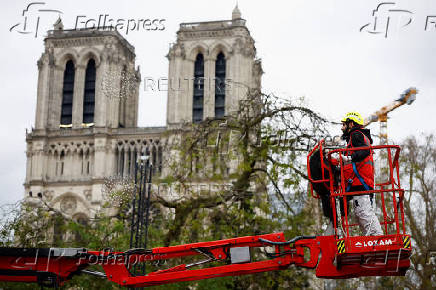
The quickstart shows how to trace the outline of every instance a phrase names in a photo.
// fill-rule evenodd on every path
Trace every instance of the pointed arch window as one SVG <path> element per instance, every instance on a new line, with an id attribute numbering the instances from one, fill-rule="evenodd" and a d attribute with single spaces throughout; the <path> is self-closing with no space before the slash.
<path id="1" fill-rule="evenodd" d="M 226 66 L 226 62 L 224 54 L 220 52 L 217 57 L 215 64 L 215 117 L 224 117 L 225 113 L 225 88 Z"/>
<path id="2" fill-rule="evenodd" d="M 83 227 L 89 226 L 88 225 L 88 219 L 85 214 L 81 213 L 82 214 L 77 214 L 73 219 L 77 224 Z M 74 238 L 76 242 L 84 242 L 84 238 L 81 234 L 81 231 L 75 231 L 74 234 Z"/>
<path id="3" fill-rule="evenodd" d="M 129 93 L 128 90 L 128 85 L 129 81 L 128 78 L 127 67 L 123 65 L 123 68 L 121 72 L 120 83 L 119 107 L 119 127 L 125 128 L 126 124 L 126 95 L 127 97 Z"/>
<path id="4" fill-rule="evenodd" d="M 193 105 L 193 122 L 201 122 L 203 118 L 204 96 L 204 61 L 203 54 L 199 53 L 196 58 L 194 66 L 194 82 Z"/>
<path id="5" fill-rule="evenodd" d="M 60 123 L 61 127 L 71 127 L 72 121 L 72 115 L 73 99 L 74 87 L 75 69 L 73 61 L 69 60 L 66 64 L 64 73 L 63 86 L 62 97 L 61 118 Z"/>
<path id="6" fill-rule="evenodd" d="M 84 97 L 83 106 L 83 123 L 87 125 L 92 125 L 94 122 L 95 97 L 95 93 L 96 71 L 95 60 L 91 58 L 88 62 L 86 70 L 85 79 Z"/>
<path id="7" fill-rule="evenodd" d="M 59 246 L 62 244 L 64 236 L 65 231 L 64 226 L 64 219 L 62 215 L 63 214 L 57 213 L 52 217 L 54 218 L 53 235 L 53 244 L 57 246 Z"/>

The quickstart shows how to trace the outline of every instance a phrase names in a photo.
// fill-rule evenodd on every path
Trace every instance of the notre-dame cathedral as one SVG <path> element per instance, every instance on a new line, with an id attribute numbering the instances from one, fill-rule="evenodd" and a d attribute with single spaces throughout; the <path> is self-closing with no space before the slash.
<path id="1" fill-rule="evenodd" d="M 234 113 L 249 89 L 260 89 L 262 72 L 261 63 L 256 57 L 254 42 L 237 6 L 233 11 L 231 20 L 185 23 L 180 24 L 176 42 L 170 48 L 167 56 L 169 60 L 168 81 L 181 80 L 176 90 L 168 89 L 167 106 L 167 119 L 165 127 L 138 127 L 138 100 L 141 77 L 139 69 L 135 67 L 135 48 L 114 29 L 89 30 L 66 30 L 60 18 L 44 40 L 45 50 L 37 63 L 38 67 L 37 103 L 34 129 L 26 134 L 27 150 L 27 161 L 25 187 L 26 198 L 34 201 L 42 197 L 51 206 L 77 219 L 88 219 L 93 211 L 102 205 L 104 180 L 112 176 L 126 177 L 133 175 L 135 163 L 139 155 L 148 155 L 154 165 L 154 174 L 159 176 L 165 172 L 166 145 L 168 136 L 167 130 L 210 118 L 221 117 Z M 223 90 L 210 80 L 230 80 L 233 85 Z"/>

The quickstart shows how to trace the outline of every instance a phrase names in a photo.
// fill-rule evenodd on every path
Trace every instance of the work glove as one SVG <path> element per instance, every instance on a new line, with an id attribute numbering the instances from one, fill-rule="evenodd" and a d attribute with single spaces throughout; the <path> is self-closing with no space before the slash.
<path id="1" fill-rule="evenodd" d="M 342 161 L 344 165 L 351 164 L 352 162 L 352 160 L 351 156 L 346 156 L 342 155 L 342 157 L 341 155 Z"/>

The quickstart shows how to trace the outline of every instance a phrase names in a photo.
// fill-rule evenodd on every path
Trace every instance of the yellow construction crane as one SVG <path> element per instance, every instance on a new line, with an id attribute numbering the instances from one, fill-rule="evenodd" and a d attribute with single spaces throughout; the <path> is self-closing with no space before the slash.
<path id="1" fill-rule="evenodd" d="M 415 99 L 418 92 L 416 88 L 411 87 L 404 92 L 399 99 L 396 100 L 367 117 L 364 121 L 364 127 L 374 122 L 380 122 L 380 145 L 386 145 L 388 140 L 387 133 L 387 123 L 388 113 L 405 104 L 411 105 Z"/>

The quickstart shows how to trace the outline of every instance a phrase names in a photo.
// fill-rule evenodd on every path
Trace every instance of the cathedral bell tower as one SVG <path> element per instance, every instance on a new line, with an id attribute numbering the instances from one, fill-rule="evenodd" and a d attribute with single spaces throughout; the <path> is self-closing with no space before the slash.
<path id="1" fill-rule="evenodd" d="M 54 26 L 54 30 L 49 31 L 44 41 L 45 50 L 38 62 L 37 106 L 36 110 L 35 127 L 26 135 L 27 149 L 27 165 L 25 185 L 26 195 L 30 201 L 37 202 L 37 196 L 43 198 L 52 206 L 72 216 L 78 215 L 82 218 L 89 218 L 92 213 L 91 209 L 98 208 L 102 200 L 102 186 L 106 177 L 115 175 L 117 168 L 117 142 L 114 136 L 124 130 L 129 130 L 137 127 L 138 111 L 138 99 L 140 79 L 139 69 L 135 68 L 135 49 L 116 30 L 92 30 L 88 29 L 64 30 L 62 22 L 59 18 Z"/>
<path id="2" fill-rule="evenodd" d="M 49 31 L 45 41 L 45 51 L 38 62 L 39 74 L 35 130 L 58 130 L 64 128 L 80 129 L 89 127 L 102 128 L 137 127 L 138 97 L 138 90 L 140 79 L 139 71 L 135 71 L 134 63 L 135 57 L 134 48 L 116 31 L 84 30 L 64 30 L 60 18 L 54 26 L 55 30 Z"/>
<path id="3" fill-rule="evenodd" d="M 184 123 L 198 122 L 208 118 L 216 118 L 231 114 L 237 110 L 239 101 L 244 99 L 250 89 L 260 89 L 261 85 L 260 81 L 262 73 L 261 62 L 256 57 L 254 42 L 237 6 L 233 11 L 231 20 L 214 21 L 190 23 L 182 23 L 178 32 L 176 43 L 172 45 L 167 56 L 169 60 L 169 81 L 167 111 L 167 124 L 169 128 L 179 126 Z"/>

